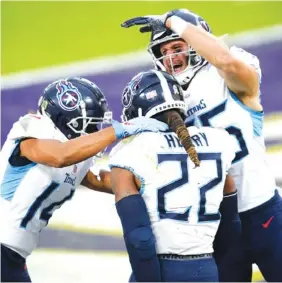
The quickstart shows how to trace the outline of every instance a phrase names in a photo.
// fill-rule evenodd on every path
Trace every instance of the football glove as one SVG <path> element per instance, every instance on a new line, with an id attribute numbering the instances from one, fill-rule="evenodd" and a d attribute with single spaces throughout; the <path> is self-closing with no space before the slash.
<path id="1" fill-rule="evenodd" d="M 112 127 L 114 128 L 117 139 L 121 139 L 136 134 L 146 131 L 156 132 L 169 130 L 168 129 L 168 125 L 155 119 L 144 117 L 140 117 L 129 120 L 123 123 L 113 120 L 112 123 Z"/>

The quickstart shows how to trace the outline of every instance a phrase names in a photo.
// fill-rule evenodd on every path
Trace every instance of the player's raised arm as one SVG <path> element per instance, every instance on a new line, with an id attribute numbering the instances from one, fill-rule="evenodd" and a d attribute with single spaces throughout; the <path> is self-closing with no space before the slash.
<path id="1" fill-rule="evenodd" d="M 122 224 L 125 242 L 134 275 L 137 282 L 161 282 L 160 266 L 155 247 L 155 239 L 152 231 L 151 224 L 144 200 L 137 190 L 139 190 L 133 173 L 125 169 L 116 167 L 112 167 L 111 173 L 113 190 L 115 194 L 116 204 L 116 208 Z"/>
<path id="2" fill-rule="evenodd" d="M 255 68 L 251 65 L 247 64 L 242 60 L 233 55 L 227 46 L 218 38 L 211 34 L 211 30 L 205 21 L 199 16 L 185 9 L 178 9 L 160 16 L 152 16 L 138 17 L 127 21 L 121 26 L 128 27 L 135 25 L 147 25 L 139 30 L 145 32 L 154 30 L 156 34 L 163 32 L 165 27 L 170 29 L 183 39 L 202 57 L 219 70 L 219 72 L 224 79 L 228 87 L 237 95 L 241 96 L 256 97 L 259 93 L 259 78 Z"/>
<path id="3" fill-rule="evenodd" d="M 178 16 L 178 12 L 174 12 L 176 14 L 166 20 L 166 26 L 174 31 L 188 43 L 189 43 L 196 52 L 219 70 L 219 72 L 224 79 L 228 87 L 237 95 L 258 96 L 259 92 L 259 77 L 254 67 L 247 64 L 242 60 L 234 56 L 227 46 L 223 42 L 221 39 L 213 35 L 205 29 L 187 22 Z"/>

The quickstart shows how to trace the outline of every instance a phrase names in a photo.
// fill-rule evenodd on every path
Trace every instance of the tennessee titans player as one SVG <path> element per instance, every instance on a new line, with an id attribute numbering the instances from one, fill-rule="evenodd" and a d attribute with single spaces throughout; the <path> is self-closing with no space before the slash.
<path id="1" fill-rule="evenodd" d="M 211 34 L 211 30 L 208 24 L 199 16 L 185 9 L 178 9 L 160 16 L 151 16 L 139 17 L 126 21 L 122 26 L 127 27 L 135 25 L 142 25 L 141 32 L 152 31 L 152 36 L 149 51 L 153 57 L 157 69 L 165 70 L 175 75 L 185 91 L 185 99 L 188 107 L 186 125 L 200 125 L 225 128 L 237 142 L 237 152 L 229 173 L 233 176 L 238 193 L 238 205 L 242 227 L 242 234 L 240 240 L 223 253 L 220 258 L 218 267 L 221 281 L 240 281 L 247 282 L 251 281 L 252 269 L 252 263 L 256 263 L 267 281 L 282 281 L 282 271 L 281 267 L 282 257 L 282 200 L 277 191 L 274 177 L 267 163 L 263 133 L 263 108 L 260 102 L 260 93 L 261 71 L 257 57 L 241 49 L 234 46 L 230 48 L 220 39 Z M 223 220 L 219 238 L 226 247 L 233 234 L 238 235 L 226 225 L 236 214 L 230 212 L 228 201 L 234 208 L 235 198 L 230 197 L 223 201 Z"/>
<path id="2" fill-rule="evenodd" d="M 71 199 L 77 186 L 82 184 L 94 190 L 111 193 L 110 182 L 110 175 L 102 172 L 100 181 L 89 169 L 95 162 L 95 156 L 113 142 L 144 130 L 158 131 L 167 129 L 167 125 L 151 119 L 136 119 L 124 124 L 113 121 L 112 126 L 102 129 L 103 124 L 112 122 L 112 118 L 104 95 L 96 85 L 87 79 L 74 77 L 56 81 L 47 86 L 39 101 L 37 114 L 28 114 L 18 120 L 13 126 L 2 149 L 1 156 L 0 181 L 1 185 L 1 231 L 0 235 L 1 249 L 1 282 L 31 282 L 26 266 L 26 259 L 37 246 L 41 230 L 46 226 L 53 213 L 57 209 L 66 201 Z"/>
<path id="3" fill-rule="evenodd" d="M 125 120 L 142 116 L 154 118 L 167 123 L 170 127 L 171 131 L 160 133 L 143 133 L 128 138 L 120 142 L 112 151 L 110 155 L 109 166 L 111 167 L 112 183 L 116 201 L 116 208 L 121 220 L 124 234 L 124 238 L 133 272 L 130 281 L 145 282 L 218 282 L 217 268 L 212 255 L 214 237 L 218 228 L 220 217 L 218 210 L 223 197 L 224 182 L 232 177 L 225 177 L 232 160 L 235 156 L 236 144 L 231 136 L 225 130 L 208 127 L 186 127 L 183 119 L 186 115 L 186 108 L 181 87 L 174 77 L 164 72 L 154 70 L 141 73 L 134 77 L 124 90 L 123 97 L 123 112 Z"/>

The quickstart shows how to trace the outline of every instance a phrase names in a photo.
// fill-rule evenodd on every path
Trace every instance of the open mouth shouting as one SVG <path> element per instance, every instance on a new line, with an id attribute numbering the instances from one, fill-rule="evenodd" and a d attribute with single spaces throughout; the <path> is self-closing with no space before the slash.
<path id="1" fill-rule="evenodd" d="M 184 71 L 187 66 L 187 59 L 185 58 L 184 60 L 176 59 L 173 58 L 168 60 L 167 61 L 165 65 L 166 65 L 166 69 L 172 74 L 176 74 L 181 72 Z"/>
<path id="2" fill-rule="evenodd" d="M 171 71 L 174 73 L 178 73 L 184 70 L 186 66 L 184 66 L 186 65 L 182 63 L 184 62 L 176 62 L 178 63 L 173 63 L 172 66 Z"/>

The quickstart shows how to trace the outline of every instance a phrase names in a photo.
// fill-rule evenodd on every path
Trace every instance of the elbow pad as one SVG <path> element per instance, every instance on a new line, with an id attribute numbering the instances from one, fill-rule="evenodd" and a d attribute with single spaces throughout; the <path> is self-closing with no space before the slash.
<path id="1" fill-rule="evenodd" d="M 144 261 L 150 260 L 156 255 L 155 246 L 155 239 L 151 228 L 147 226 L 142 226 L 144 227 L 137 227 L 126 236 L 124 236 L 125 241 L 127 248 L 133 251 L 133 249 L 135 253 L 139 260 Z"/>

